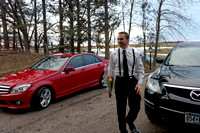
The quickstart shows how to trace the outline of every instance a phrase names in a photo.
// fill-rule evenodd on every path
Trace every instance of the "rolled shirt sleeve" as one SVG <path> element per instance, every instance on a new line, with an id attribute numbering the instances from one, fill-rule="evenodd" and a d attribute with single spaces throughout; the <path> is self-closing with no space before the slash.
<path id="1" fill-rule="evenodd" d="M 135 66 L 136 68 L 135 69 L 138 76 L 138 84 L 142 84 L 144 76 L 144 68 L 141 58 L 140 54 L 137 52 L 136 55 L 136 61 Z"/>

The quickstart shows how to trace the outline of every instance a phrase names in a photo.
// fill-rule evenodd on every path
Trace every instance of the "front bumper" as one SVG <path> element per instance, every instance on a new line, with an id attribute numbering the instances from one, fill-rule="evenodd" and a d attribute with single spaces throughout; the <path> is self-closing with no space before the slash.
<path id="1" fill-rule="evenodd" d="M 178 123 L 177 122 L 181 124 L 181 123 L 183 124 L 185 120 L 185 112 L 180 111 L 172 109 L 168 107 L 164 107 L 162 106 L 156 105 L 150 102 L 149 100 L 145 99 L 145 114 L 146 112 L 147 116 L 157 118 L 155 119 L 160 119 L 160 118 L 166 121 L 174 123 Z"/>
<path id="2" fill-rule="evenodd" d="M 164 96 L 160 94 L 150 92 L 150 91 L 147 87 L 145 90 L 145 113 L 146 113 L 148 117 L 155 118 L 160 118 L 171 123 L 178 124 L 186 124 L 185 121 L 185 113 L 188 112 L 193 113 L 200 114 L 200 102 L 191 101 L 190 99 L 186 99 L 174 96 Z"/>
<path id="3" fill-rule="evenodd" d="M 13 94 L 0 94 L 0 107 L 2 107 L 12 109 L 19 109 L 30 108 L 30 105 L 31 95 L 29 95 L 29 93 L 25 91 L 25 92 Z"/>

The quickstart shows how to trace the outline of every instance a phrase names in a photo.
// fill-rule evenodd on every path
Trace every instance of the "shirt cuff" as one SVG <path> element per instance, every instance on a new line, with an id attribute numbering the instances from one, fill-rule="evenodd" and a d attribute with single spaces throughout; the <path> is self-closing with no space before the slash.
<path id="1" fill-rule="evenodd" d="M 144 80 L 140 79 L 137 81 L 139 82 L 137 83 L 141 85 L 143 81 Z"/>

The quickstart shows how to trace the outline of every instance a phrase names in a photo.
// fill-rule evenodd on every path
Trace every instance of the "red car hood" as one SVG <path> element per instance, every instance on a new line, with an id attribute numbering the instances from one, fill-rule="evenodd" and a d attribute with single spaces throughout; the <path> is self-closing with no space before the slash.
<path id="1" fill-rule="evenodd" d="M 19 72 L 6 76 L 2 78 L 0 78 L 0 85 L 8 85 L 10 86 L 19 84 L 23 84 L 35 82 L 35 81 L 40 80 L 46 77 L 54 74 L 58 72 L 57 71 L 53 71 L 39 70 L 32 70 L 29 69 Z"/>

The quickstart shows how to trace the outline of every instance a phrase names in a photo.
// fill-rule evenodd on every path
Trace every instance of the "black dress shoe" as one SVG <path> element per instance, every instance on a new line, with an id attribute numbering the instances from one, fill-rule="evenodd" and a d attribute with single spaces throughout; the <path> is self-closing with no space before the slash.
<path id="1" fill-rule="evenodd" d="M 132 131 L 136 130 L 136 128 L 134 124 L 132 123 L 128 123 L 130 131 Z"/>
<path id="2" fill-rule="evenodd" d="M 135 130 L 131 131 L 131 133 L 140 133 L 140 131 L 133 129 Z"/>

